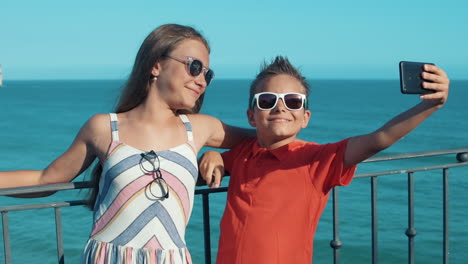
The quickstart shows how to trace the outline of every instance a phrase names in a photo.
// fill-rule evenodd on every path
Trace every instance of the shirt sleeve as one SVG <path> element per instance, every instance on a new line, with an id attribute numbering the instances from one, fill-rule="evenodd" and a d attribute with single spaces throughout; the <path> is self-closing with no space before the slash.
<path id="1" fill-rule="evenodd" d="M 349 138 L 339 142 L 321 145 L 317 146 L 311 157 L 312 159 L 310 169 L 310 173 L 313 183 L 318 190 L 325 194 L 327 194 L 333 187 L 349 185 L 353 178 L 357 165 L 347 166 L 344 163 L 344 156 Z"/>
<path id="2" fill-rule="evenodd" d="M 235 156 L 234 151 L 235 153 L 235 149 L 231 149 L 233 150 L 229 150 L 222 153 L 221 154 L 224 164 L 224 169 L 230 174 L 232 170 L 233 165 L 233 161 Z"/>
<path id="3" fill-rule="evenodd" d="M 243 141 L 230 150 L 227 151 L 222 153 L 221 155 L 223 159 L 225 171 L 226 171 L 232 176 L 231 174 L 233 170 L 233 168 L 236 162 L 236 158 L 243 156 L 244 156 L 245 152 L 249 150 L 251 146 L 255 141 L 255 138 L 248 138 Z"/>

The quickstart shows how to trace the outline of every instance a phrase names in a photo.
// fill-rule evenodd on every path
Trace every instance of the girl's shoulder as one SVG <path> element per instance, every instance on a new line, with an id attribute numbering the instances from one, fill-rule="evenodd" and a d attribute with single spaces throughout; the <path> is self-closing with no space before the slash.
<path id="1" fill-rule="evenodd" d="M 186 115 L 190 120 L 199 121 L 209 121 L 218 120 L 218 121 L 220 120 L 214 117 L 209 115 L 198 113 L 194 113 L 192 114 L 186 114 Z"/>
<path id="2" fill-rule="evenodd" d="M 110 116 L 109 114 L 105 114 L 99 113 L 100 114 L 95 114 L 88 119 L 85 123 L 81 129 L 81 134 L 87 138 L 91 138 L 100 137 L 100 136 L 110 134 L 111 128 L 111 123 Z"/>
<path id="3" fill-rule="evenodd" d="M 224 124 L 218 119 L 214 117 L 208 115 L 202 114 L 186 114 L 191 124 L 193 130 L 193 134 L 195 138 L 195 142 L 199 148 L 200 148 L 208 144 L 208 145 L 215 144 L 210 142 L 214 140 L 217 141 L 222 141 L 224 133 Z"/>
<path id="4" fill-rule="evenodd" d="M 111 123 L 110 116 L 109 114 L 97 113 L 99 114 L 95 114 L 89 118 L 85 124 L 85 125 L 94 130 L 100 130 L 104 128 L 109 128 Z"/>
<path id="5" fill-rule="evenodd" d="M 88 119 L 81 129 L 80 134 L 84 142 L 91 145 L 96 152 L 99 158 L 103 158 L 106 151 L 111 142 L 111 119 L 109 114 L 95 114 Z"/>
<path id="6" fill-rule="evenodd" d="M 209 115 L 197 113 L 198 114 L 187 114 L 187 116 L 190 122 L 194 126 L 200 126 L 204 127 L 215 126 L 217 127 L 223 123 L 217 118 Z"/>

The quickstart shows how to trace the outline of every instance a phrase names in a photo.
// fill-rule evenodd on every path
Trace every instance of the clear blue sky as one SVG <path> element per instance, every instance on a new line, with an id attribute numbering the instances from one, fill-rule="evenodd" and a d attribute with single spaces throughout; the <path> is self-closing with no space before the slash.
<path id="1" fill-rule="evenodd" d="M 3 67 L 4 79 L 119 79 L 127 77 L 140 44 L 150 31 L 163 23 L 179 23 L 193 26 L 203 32 L 212 47 L 211 66 L 215 71 L 218 78 L 251 78 L 257 73 L 260 63 L 277 55 L 286 55 L 309 78 L 325 79 L 364 78 L 398 79 L 397 63 L 401 60 L 433 62 L 444 68 L 452 79 L 468 79 L 468 1 L 464 0 L 400 0 L 380 1 L 368 0 L 286 1 L 242 0 L 232 1 L 210 0 L 189 1 L 171 0 L 131 1 L 83 0 L 77 1 L 55 0 L 0 0 L 0 63 Z"/>

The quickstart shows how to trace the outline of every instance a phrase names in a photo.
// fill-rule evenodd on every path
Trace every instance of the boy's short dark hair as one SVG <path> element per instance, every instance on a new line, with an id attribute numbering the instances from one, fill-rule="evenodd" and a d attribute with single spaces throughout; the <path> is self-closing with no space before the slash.
<path id="1" fill-rule="evenodd" d="M 250 89 L 249 104 L 249 108 L 251 107 L 251 103 L 253 99 L 254 94 L 258 92 L 258 87 L 262 85 L 263 82 L 269 78 L 273 77 L 277 75 L 284 74 L 288 75 L 296 79 L 301 83 L 304 88 L 306 97 L 308 98 L 310 86 L 304 77 L 299 70 L 292 65 L 286 57 L 281 56 L 277 56 L 269 65 L 265 62 L 261 65 L 260 73 L 256 77 L 251 84 Z"/>

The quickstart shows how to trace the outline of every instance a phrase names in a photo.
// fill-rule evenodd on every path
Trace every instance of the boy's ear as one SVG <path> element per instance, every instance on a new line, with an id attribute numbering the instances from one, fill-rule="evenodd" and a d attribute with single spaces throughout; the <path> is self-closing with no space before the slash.
<path id="1" fill-rule="evenodd" d="M 311 111 L 309 110 L 305 110 L 304 112 L 304 116 L 302 124 L 302 128 L 306 128 L 308 125 L 311 115 Z"/>
<path id="2" fill-rule="evenodd" d="M 249 123 L 252 127 L 256 127 L 256 123 L 254 117 L 254 110 L 250 109 L 247 110 L 247 115 Z"/>

